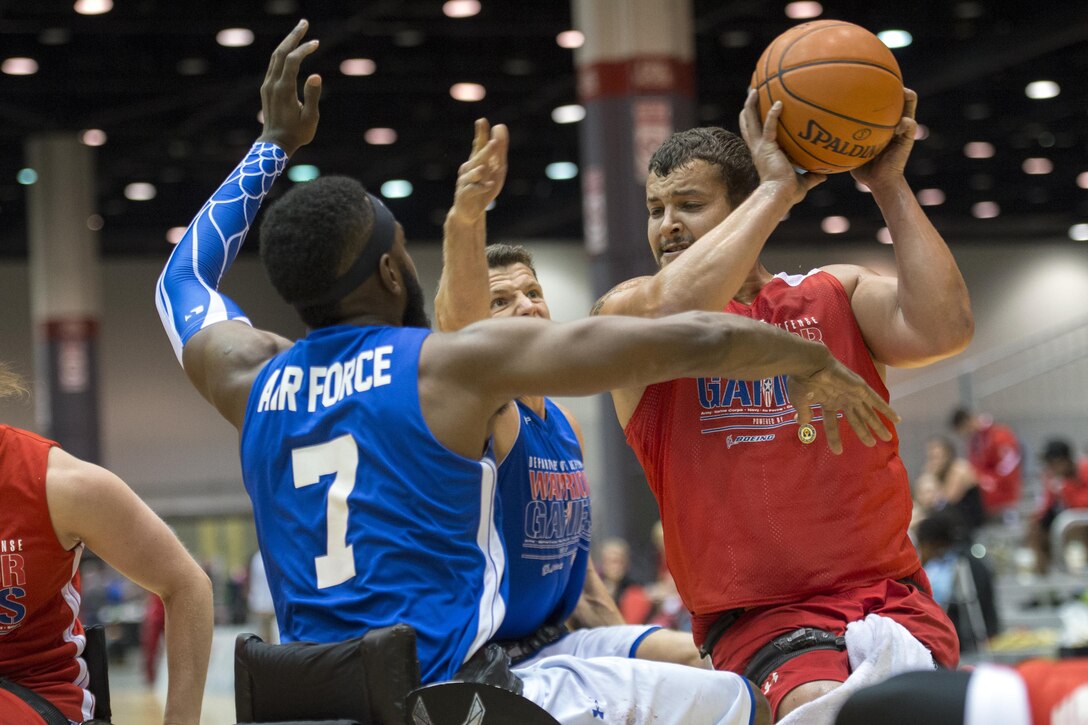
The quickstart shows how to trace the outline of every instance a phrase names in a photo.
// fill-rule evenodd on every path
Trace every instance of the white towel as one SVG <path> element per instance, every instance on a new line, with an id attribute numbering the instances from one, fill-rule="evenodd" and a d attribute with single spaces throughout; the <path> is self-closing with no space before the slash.
<path id="1" fill-rule="evenodd" d="M 817 699 L 798 708 L 779 721 L 779 725 L 832 725 L 841 707 L 850 695 L 867 686 L 874 685 L 902 672 L 935 669 L 931 652 L 901 625 L 890 618 L 870 613 L 864 620 L 849 623 L 845 636 L 846 646 L 852 672 L 841 686 Z"/>

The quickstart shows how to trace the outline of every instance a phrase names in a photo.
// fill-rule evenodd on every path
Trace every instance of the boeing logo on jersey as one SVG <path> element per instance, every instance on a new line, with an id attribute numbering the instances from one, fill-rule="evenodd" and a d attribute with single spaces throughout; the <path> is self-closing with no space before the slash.
<path id="1" fill-rule="evenodd" d="M 25 575 L 25 563 L 22 555 L 14 553 L 0 554 L 0 636 L 20 627 L 26 615 L 26 608 L 20 601 L 27 597 Z M 22 539 L 5 541 L 5 545 L 18 542 L 17 549 L 22 550 Z"/>
<path id="2" fill-rule="evenodd" d="M 773 434 L 757 435 L 742 435 L 734 436 L 731 434 L 726 437 L 727 448 L 731 448 L 735 445 L 746 443 L 754 443 L 773 441 L 777 437 Z"/>
<path id="3" fill-rule="evenodd" d="M 701 406 L 708 410 L 725 407 L 741 406 L 751 408 L 782 408 L 789 404 L 785 375 L 769 379 L 753 381 L 713 378 L 697 378 L 697 387 Z"/>
<path id="4" fill-rule="evenodd" d="M 265 384 L 259 400 L 257 412 L 289 410 L 298 411 L 298 397 L 301 392 L 306 401 L 307 411 L 313 413 L 320 407 L 328 408 L 349 396 L 392 383 L 392 377 L 387 372 L 392 364 L 390 359 L 394 348 L 389 344 L 369 350 L 365 350 L 355 357 L 345 361 L 337 361 L 328 366 L 314 366 L 307 369 L 289 365 L 273 371 Z"/>

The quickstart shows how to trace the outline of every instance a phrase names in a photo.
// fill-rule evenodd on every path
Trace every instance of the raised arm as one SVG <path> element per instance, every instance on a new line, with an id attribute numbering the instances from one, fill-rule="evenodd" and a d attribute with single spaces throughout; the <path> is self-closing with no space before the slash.
<path id="1" fill-rule="evenodd" d="M 168 526 L 115 475 L 104 469 L 76 458 L 57 447 L 49 452 L 46 485 L 49 512 L 59 541 L 67 549 L 83 544 L 123 575 L 145 589 L 161 597 L 165 605 L 168 682 L 164 723 L 198 725 L 212 640 L 213 618 L 212 588 L 208 577 L 188 553 Z"/>
<path id="2" fill-rule="evenodd" d="M 594 314 L 616 314 L 655 317 L 691 310 L 721 311 L 735 295 L 755 265 L 765 242 L 787 212 L 807 194 L 808 190 L 825 180 L 822 174 L 798 174 L 776 142 L 777 119 L 781 112 L 781 104 L 776 102 L 769 111 L 764 123 L 760 123 L 756 94 L 751 91 L 740 116 L 741 134 L 750 149 L 760 180 L 759 186 L 736 209 L 731 209 L 720 183 L 710 187 L 694 178 L 690 185 L 681 179 L 676 188 L 666 186 L 658 189 L 652 181 L 647 188 L 648 234 L 651 238 L 694 237 L 701 232 L 700 222 L 726 215 L 721 221 L 693 241 L 689 249 L 651 276 L 624 283 L 603 296 L 594 309 Z"/>
<path id="3" fill-rule="evenodd" d="M 306 79 L 303 104 L 299 102 L 296 86 L 300 62 L 317 48 L 317 40 L 298 45 L 308 25 L 302 20 L 274 52 L 261 90 L 265 129 L 246 156 L 199 211 L 170 257 L 156 287 L 156 306 L 175 352 L 193 384 L 229 421 L 240 427 L 251 382 L 265 361 L 291 343 L 278 335 L 253 328 L 241 309 L 218 290 L 221 279 L 234 261 L 265 196 L 286 165 L 289 155 L 313 138 L 317 126 L 320 77 L 313 75 Z"/>
<path id="4" fill-rule="evenodd" d="M 501 124 L 490 129 L 486 118 L 475 121 L 475 131 L 470 158 L 459 168 L 454 201 L 445 221 L 443 231 L 443 265 L 435 302 L 436 320 L 441 331 L 454 331 L 489 317 L 490 298 L 488 268 L 484 250 L 486 243 L 486 207 L 498 197 L 504 183 L 507 167 L 508 130 Z"/>
<path id="5" fill-rule="evenodd" d="M 851 172 L 855 179 L 868 186 L 883 215 L 892 239 L 896 262 L 896 277 L 887 277 L 862 268 L 842 269 L 838 271 L 848 289 L 853 281 L 852 307 L 868 347 L 879 362 L 900 367 L 920 366 L 960 352 L 969 344 L 973 334 L 973 320 L 967 288 L 956 262 L 946 243 L 919 205 L 904 176 L 904 169 L 913 144 L 917 124 L 914 118 L 918 94 L 907 89 L 905 114 L 890 145 L 879 157 Z"/>
<path id="6" fill-rule="evenodd" d="M 841 451 L 837 420 L 830 411 L 841 411 L 865 445 L 874 444 L 873 432 L 886 441 L 891 435 L 877 413 L 898 420 L 891 408 L 856 375 L 834 360 L 824 345 L 801 339 L 771 325 L 729 314 L 696 312 L 650 320 L 613 316 L 560 324 L 530 318 L 494 320 L 473 325 L 457 333 L 431 335 L 424 344 L 420 359 L 420 403 L 431 431 L 451 450 L 474 456 L 486 434 L 486 422 L 499 406 L 512 398 L 525 395 L 582 396 L 619 388 L 642 387 L 656 382 L 687 377 L 722 376 L 740 379 L 758 379 L 784 374 L 789 376 L 790 395 L 802 425 L 811 421 L 815 404 L 825 408 L 824 426 L 831 450 Z"/>

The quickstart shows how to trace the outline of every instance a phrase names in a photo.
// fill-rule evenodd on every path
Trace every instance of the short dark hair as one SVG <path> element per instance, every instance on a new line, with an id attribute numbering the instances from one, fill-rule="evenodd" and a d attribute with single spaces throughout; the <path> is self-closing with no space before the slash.
<path id="1" fill-rule="evenodd" d="M 1045 462 L 1055 462 L 1059 461 L 1068 462 L 1073 460 L 1073 447 L 1068 441 L 1061 439 L 1051 439 L 1046 442 L 1041 457 Z"/>
<path id="2" fill-rule="evenodd" d="M 718 168 L 730 203 L 734 208 L 744 201 L 759 185 L 759 177 L 750 152 L 744 140 L 736 134 L 719 127 L 699 127 L 673 134 L 654 152 L 649 163 L 649 172 L 661 177 L 696 160 L 702 160 Z"/>
<path id="3" fill-rule="evenodd" d="M 320 297 L 363 249 L 374 226 L 375 214 L 365 189 L 357 180 L 341 176 L 326 176 L 294 187 L 267 209 L 260 227 L 260 255 L 271 283 L 284 300 L 291 304 Z M 297 308 L 303 321 L 313 329 L 338 323 L 339 302 Z"/>
<path id="4" fill-rule="evenodd" d="M 955 430 L 959 429 L 973 417 L 971 411 L 965 408 L 960 408 L 955 410 L 950 419 L 950 425 Z"/>
<path id="5" fill-rule="evenodd" d="M 968 537 L 964 523 L 959 514 L 953 509 L 946 508 L 935 512 L 920 521 L 915 528 L 915 535 L 919 544 L 929 544 L 943 548 L 958 544 L 964 543 Z"/>
<path id="6" fill-rule="evenodd" d="M 538 276 L 533 262 L 533 256 L 526 248 L 520 245 L 513 245 L 502 243 L 487 245 L 485 250 L 489 269 L 510 266 L 516 264 L 523 264 L 530 269 L 534 277 Z"/>

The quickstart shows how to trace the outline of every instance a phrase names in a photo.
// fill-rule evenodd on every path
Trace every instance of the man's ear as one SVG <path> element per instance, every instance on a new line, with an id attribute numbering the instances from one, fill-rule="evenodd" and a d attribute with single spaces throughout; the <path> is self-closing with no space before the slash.
<path id="1" fill-rule="evenodd" d="M 396 264 L 391 254 L 386 253 L 381 256 L 379 263 L 379 273 L 383 285 L 392 295 L 398 295 L 403 291 L 404 281 Z"/>

